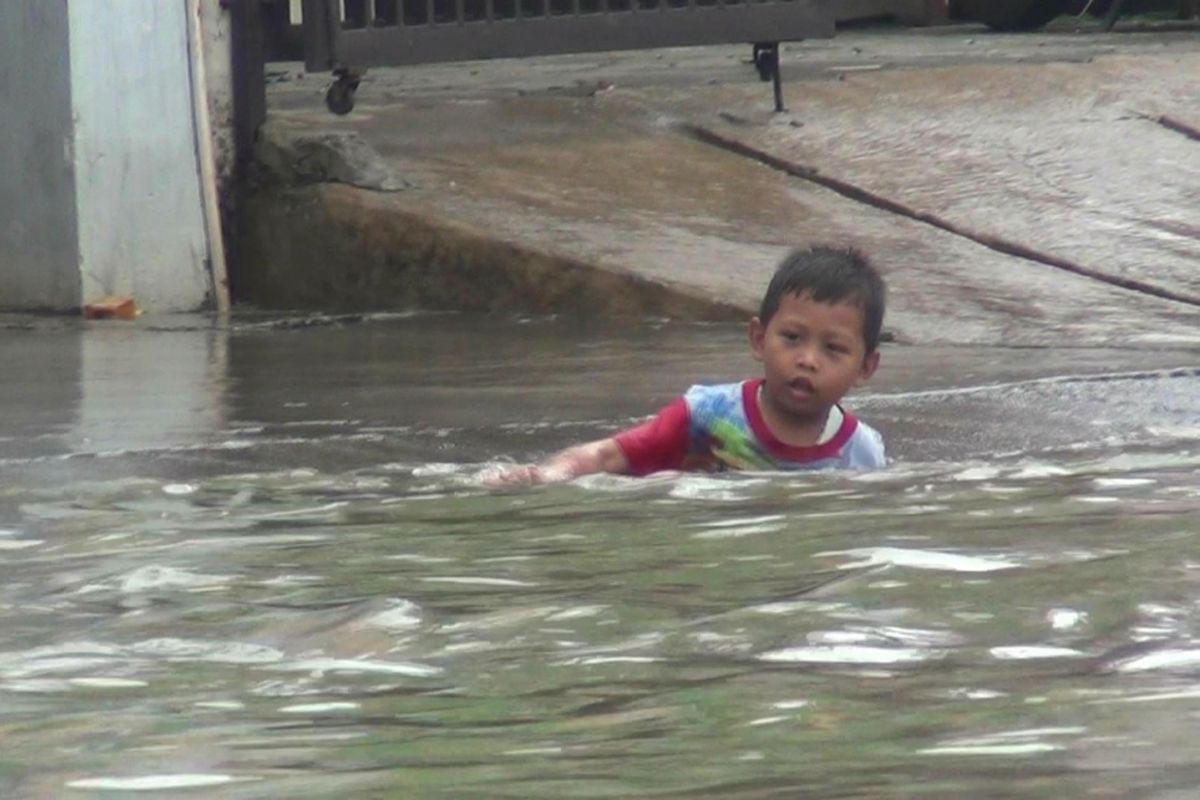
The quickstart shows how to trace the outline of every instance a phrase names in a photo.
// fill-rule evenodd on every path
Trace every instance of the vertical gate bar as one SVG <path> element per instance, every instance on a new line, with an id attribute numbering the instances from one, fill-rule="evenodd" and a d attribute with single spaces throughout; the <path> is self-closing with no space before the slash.
<path id="1" fill-rule="evenodd" d="M 494 0 L 485 0 L 485 15 L 486 21 L 490 23 L 494 21 Z"/>
<path id="2" fill-rule="evenodd" d="M 581 12 L 580 4 L 580 0 L 571 0 L 572 14 L 575 16 L 579 16 Z"/>
<path id="3" fill-rule="evenodd" d="M 781 113 L 785 111 L 782 89 L 781 60 L 781 43 L 773 43 L 774 54 L 772 75 L 775 105 L 775 109 L 777 113 Z"/>
<path id="4" fill-rule="evenodd" d="M 335 5 L 340 5 L 339 0 L 303 0 L 303 36 L 306 70 L 318 72 L 332 69 L 336 60 L 336 39 L 339 31 L 335 24 L 338 9 Z"/>
<path id="5" fill-rule="evenodd" d="M 465 22 L 465 4 L 464 0 L 455 0 L 455 20 L 456 24 L 461 25 Z"/>
<path id="6" fill-rule="evenodd" d="M 434 0 L 426 0 L 427 24 L 431 27 L 435 25 L 435 13 Z"/>

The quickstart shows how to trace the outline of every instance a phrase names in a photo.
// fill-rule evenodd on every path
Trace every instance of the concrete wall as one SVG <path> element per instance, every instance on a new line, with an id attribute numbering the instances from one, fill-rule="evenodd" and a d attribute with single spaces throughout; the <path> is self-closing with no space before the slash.
<path id="1" fill-rule="evenodd" d="M 0 309 L 58 309 L 80 305 L 79 291 L 70 90 L 67 0 L 0 1 L 0 124 Z"/>
<path id="2" fill-rule="evenodd" d="M 154 310 L 187 310 L 202 307 L 209 293 L 208 252 L 193 124 L 194 120 L 188 59 L 187 8 L 182 0 L 167 2 L 106 3 L 76 2 L 69 5 L 71 106 L 75 122 L 75 175 L 82 299 L 84 303 L 108 294 L 132 295 L 143 308 Z"/>

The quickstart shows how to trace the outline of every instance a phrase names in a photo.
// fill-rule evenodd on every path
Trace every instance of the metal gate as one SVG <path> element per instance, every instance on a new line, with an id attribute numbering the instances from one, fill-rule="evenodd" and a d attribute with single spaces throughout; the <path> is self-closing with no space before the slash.
<path id="1" fill-rule="evenodd" d="M 728 43 L 755 43 L 755 62 L 764 79 L 775 78 L 777 107 L 780 103 L 777 46 L 779 42 L 834 36 L 834 0 L 303 0 L 303 34 L 305 67 L 312 72 L 333 70 L 339 79 L 326 97 L 331 109 L 343 114 L 351 108 L 361 69 L 374 66 L 395 66 L 435 62 Z"/>

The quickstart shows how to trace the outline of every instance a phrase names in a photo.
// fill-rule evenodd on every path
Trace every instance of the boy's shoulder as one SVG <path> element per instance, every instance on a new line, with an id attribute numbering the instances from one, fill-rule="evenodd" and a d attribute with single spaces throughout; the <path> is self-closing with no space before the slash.
<path id="1" fill-rule="evenodd" d="M 886 466 L 886 453 L 884 441 L 882 435 L 876 430 L 859 418 L 853 417 L 856 423 L 853 433 L 845 445 L 843 450 L 848 467 L 856 469 L 878 469 Z"/>

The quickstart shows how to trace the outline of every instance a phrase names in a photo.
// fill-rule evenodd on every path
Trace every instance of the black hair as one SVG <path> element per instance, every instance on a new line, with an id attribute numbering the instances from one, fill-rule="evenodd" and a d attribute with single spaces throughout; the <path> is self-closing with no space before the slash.
<path id="1" fill-rule="evenodd" d="M 886 287 L 880 275 L 864 254 L 852 248 L 838 248 L 826 246 L 815 246 L 810 248 L 793 250 L 779 264 L 762 300 L 759 315 L 760 322 L 765 327 L 777 311 L 782 298 L 787 294 L 808 295 L 814 301 L 824 303 L 851 302 L 863 311 L 863 337 L 868 354 L 878 347 L 886 302 Z"/>

